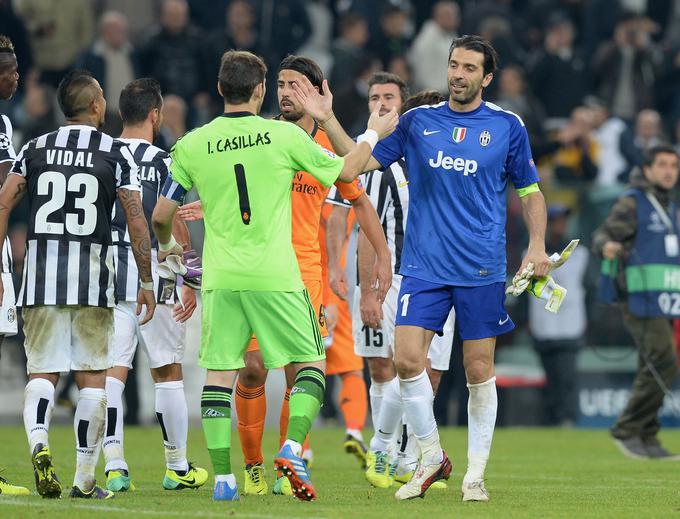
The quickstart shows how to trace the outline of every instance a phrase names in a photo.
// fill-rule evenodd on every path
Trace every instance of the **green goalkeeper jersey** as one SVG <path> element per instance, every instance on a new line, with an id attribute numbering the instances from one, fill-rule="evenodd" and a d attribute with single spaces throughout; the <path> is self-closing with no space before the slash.
<path id="1" fill-rule="evenodd" d="M 298 291 L 304 288 L 293 247 L 291 235 L 291 188 L 294 175 L 298 170 L 308 172 L 328 187 L 339 177 L 344 160 L 319 146 L 304 130 L 288 122 L 264 119 L 247 112 L 223 114 L 207 124 L 188 133 L 177 142 L 172 151 L 171 178 L 187 190 L 196 187 L 203 206 L 205 230 L 202 289 L 260 290 L 273 291 Z"/>

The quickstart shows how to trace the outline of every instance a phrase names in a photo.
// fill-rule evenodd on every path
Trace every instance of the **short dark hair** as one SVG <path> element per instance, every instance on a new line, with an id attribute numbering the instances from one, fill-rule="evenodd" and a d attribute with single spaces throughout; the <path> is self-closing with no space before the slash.
<path id="1" fill-rule="evenodd" d="M 96 80 L 88 70 L 82 69 L 76 69 L 69 72 L 64 76 L 59 84 L 57 91 L 57 97 L 60 108 L 66 118 L 73 118 L 88 109 L 89 103 L 85 104 L 85 99 L 80 95 L 85 88 L 91 87 Z"/>
<path id="2" fill-rule="evenodd" d="M 409 96 L 409 91 L 408 87 L 402 78 L 395 74 L 382 71 L 381 72 L 377 72 L 372 75 L 368 82 L 369 91 L 375 84 L 394 84 L 398 86 L 402 102 L 405 102 Z"/>
<path id="3" fill-rule="evenodd" d="M 465 35 L 453 40 L 449 50 L 449 60 L 451 57 L 452 53 L 455 48 L 461 48 L 474 51 L 484 55 L 484 60 L 483 65 L 484 71 L 484 75 L 495 72 L 498 61 L 498 54 L 489 42 L 479 36 L 473 35 Z"/>
<path id="4" fill-rule="evenodd" d="M 441 93 L 433 89 L 428 89 L 419 92 L 409 97 L 402 107 L 402 114 L 413 108 L 420 106 L 437 104 L 447 99 Z"/>
<path id="5" fill-rule="evenodd" d="M 119 110 L 123 123 L 132 125 L 142 123 L 153 109 L 161 109 L 163 103 L 160 84 L 156 79 L 150 78 L 140 78 L 128 83 L 121 92 L 119 100 Z"/>
<path id="6" fill-rule="evenodd" d="M 9 37 L 6 36 L 2 34 L 0 34 L 0 52 L 5 53 L 9 53 L 14 54 L 15 52 L 14 47 Z"/>
<path id="7" fill-rule="evenodd" d="M 668 144 L 661 144 L 652 147 L 646 151 L 643 163 L 645 167 L 651 167 L 654 162 L 659 154 L 672 154 L 679 158 L 679 152 L 672 146 Z"/>
<path id="8" fill-rule="evenodd" d="M 319 93 L 323 91 L 322 86 L 324 78 L 322 70 L 316 62 L 309 58 L 295 55 L 289 55 L 280 63 L 278 71 L 287 70 L 293 70 L 307 77 L 311 84 L 319 89 Z"/>
<path id="9" fill-rule="evenodd" d="M 246 51 L 240 51 L 232 50 L 224 53 L 221 59 L 218 80 L 222 95 L 226 102 L 232 104 L 239 104 L 248 102 L 252 96 L 254 90 L 256 86 L 263 83 L 267 72 L 267 68 L 263 60 L 254 54 Z"/>

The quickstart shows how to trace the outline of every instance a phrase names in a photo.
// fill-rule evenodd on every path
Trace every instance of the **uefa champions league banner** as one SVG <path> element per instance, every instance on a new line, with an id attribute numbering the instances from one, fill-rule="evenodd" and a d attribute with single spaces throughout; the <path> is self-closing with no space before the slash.
<path id="1" fill-rule="evenodd" d="M 581 372 L 578 376 L 579 380 L 579 411 L 578 426 L 582 427 L 603 428 L 608 428 L 612 426 L 626 405 L 634 377 L 633 373 L 626 372 L 608 373 L 604 372 L 592 373 L 585 373 Z M 674 402 L 666 396 L 664 403 L 659 415 L 663 427 L 680 427 L 680 380 L 676 378 L 675 383 L 670 387 Z"/>

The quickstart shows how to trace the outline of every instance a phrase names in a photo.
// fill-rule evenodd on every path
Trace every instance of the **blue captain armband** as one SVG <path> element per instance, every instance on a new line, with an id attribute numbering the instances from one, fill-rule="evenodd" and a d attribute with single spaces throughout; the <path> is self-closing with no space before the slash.
<path id="1" fill-rule="evenodd" d="M 521 198 L 529 194 L 540 191 L 538 183 L 534 183 L 532 184 L 522 188 L 517 189 L 516 191 L 519 197 Z"/>
<path id="2" fill-rule="evenodd" d="M 168 175 L 164 185 L 162 189 L 161 194 L 167 198 L 172 200 L 176 202 L 181 205 L 184 201 L 187 191 L 182 185 L 177 182 L 173 180 L 172 175 Z"/>

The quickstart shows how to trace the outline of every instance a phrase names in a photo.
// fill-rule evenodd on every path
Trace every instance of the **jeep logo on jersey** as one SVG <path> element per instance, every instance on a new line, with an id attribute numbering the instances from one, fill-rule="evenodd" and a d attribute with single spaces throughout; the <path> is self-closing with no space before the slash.
<path id="1" fill-rule="evenodd" d="M 484 130 L 480 135 L 479 140 L 479 142 L 482 147 L 486 147 L 491 141 L 491 135 L 489 131 L 488 130 Z"/>
<path id="2" fill-rule="evenodd" d="M 440 167 L 445 170 L 452 170 L 459 172 L 463 172 L 464 176 L 467 176 L 471 174 L 474 176 L 478 168 L 478 161 L 465 159 L 459 157 L 455 158 L 450 156 L 444 156 L 443 152 L 440 150 L 437 155 L 436 159 L 429 159 L 429 165 L 433 168 L 438 168 Z"/>
<path id="3" fill-rule="evenodd" d="M 455 127 L 452 134 L 452 138 L 455 143 L 459 143 L 464 140 L 464 139 L 466 135 L 467 129 L 462 127 Z"/>

